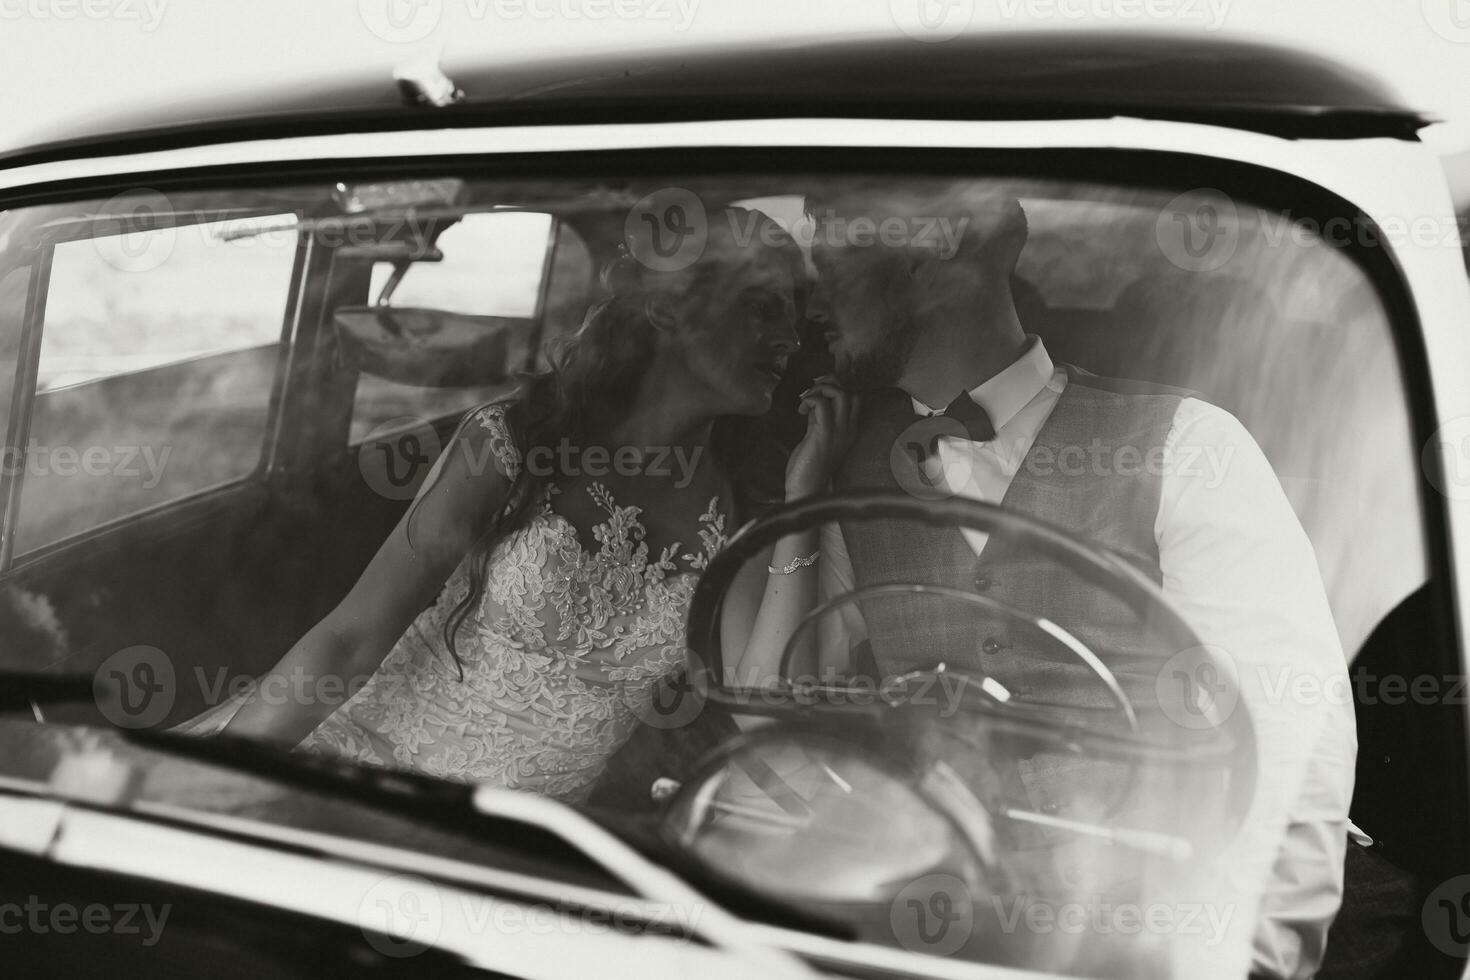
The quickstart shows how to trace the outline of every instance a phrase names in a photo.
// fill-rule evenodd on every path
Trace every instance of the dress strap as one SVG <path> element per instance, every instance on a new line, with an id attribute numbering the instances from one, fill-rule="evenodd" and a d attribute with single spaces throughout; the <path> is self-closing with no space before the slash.
<path id="1" fill-rule="evenodd" d="M 507 405 L 504 401 L 484 405 L 465 414 L 431 468 L 417 492 L 412 506 L 416 507 L 437 483 L 456 446 L 461 446 L 461 438 L 468 427 L 477 425 L 488 432 L 489 455 L 471 461 L 479 465 L 492 460 L 497 472 L 514 482 L 522 470 L 521 456 L 506 416 Z M 504 507 L 507 511 L 514 505 L 509 500 Z"/>
<path id="2" fill-rule="evenodd" d="M 506 416 L 506 405 L 503 401 L 483 406 L 472 413 L 471 420 L 489 433 L 488 442 L 498 470 L 509 479 L 513 481 L 519 476 L 522 465 L 522 458 Z"/>

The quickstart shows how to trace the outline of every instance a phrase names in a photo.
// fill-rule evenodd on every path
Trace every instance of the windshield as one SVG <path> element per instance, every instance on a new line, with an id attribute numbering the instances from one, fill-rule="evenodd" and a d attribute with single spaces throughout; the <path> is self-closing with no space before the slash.
<path id="1" fill-rule="evenodd" d="M 255 739 L 289 751 L 552 796 L 736 883 L 891 947 L 1067 973 L 1170 975 L 1202 947 L 1248 958 L 1258 901 L 1305 902 L 1271 876 L 1293 793 L 1314 785 L 1334 834 L 1346 824 L 1355 738 L 1346 670 L 1430 581 L 1416 443 L 1388 305 L 1367 272 L 1352 216 L 1229 188 L 1033 176 L 839 177 L 818 173 L 492 180 L 477 176 L 359 180 L 348 172 L 292 185 L 138 192 L 0 212 L 0 413 L 9 436 L 1 479 L 6 671 L 97 677 L 95 701 L 31 699 L 6 715 L 9 775 L 36 779 L 91 727 Z M 351 816 L 355 804 L 276 807 L 284 790 L 158 767 L 143 795 L 365 838 L 393 835 Z M 866 493 L 900 501 L 897 512 L 827 511 L 768 538 L 701 594 L 736 534 L 801 502 L 860 501 Z M 1168 910 L 1158 930 L 1068 929 L 1056 915 L 1128 916 Z M 941 913 L 963 894 L 964 937 L 937 939 Z M 697 603 L 710 606 L 707 636 L 685 635 Z M 465 857 L 458 843 L 424 835 L 422 849 Z"/>

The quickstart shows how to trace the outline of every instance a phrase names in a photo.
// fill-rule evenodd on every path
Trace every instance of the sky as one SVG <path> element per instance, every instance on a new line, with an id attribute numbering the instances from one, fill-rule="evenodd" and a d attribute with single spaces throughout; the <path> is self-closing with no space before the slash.
<path id="1" fill-rule="evenodd" d="M 733 40 L 791 36 L 885 33 L 919 43 L 939 43 L 957 31 L 1127 29 L 1263 38 L 1332 56 L 1386 79 L 1410 104 L 1446 121 L 1424 135 L 1442 153 L 1470 150 L 1470 0 L 805 0 L 40 0 L 0 0 L 0 61 L 8 75 L 0 108 L 0 146 L 14 147 L 62 118 L 99 119 L 122 107 L 221 90 L 241 90 L 377 66 L 385 72 L 410 59 L 439 53 L 447 60 L 517 58 L 552 49 L 722 44 Z"/>

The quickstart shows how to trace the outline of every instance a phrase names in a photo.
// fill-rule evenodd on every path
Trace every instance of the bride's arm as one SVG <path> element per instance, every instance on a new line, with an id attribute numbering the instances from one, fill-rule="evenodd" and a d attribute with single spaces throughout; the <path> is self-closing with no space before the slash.
<path id="1" fill-rule="evenodd" d="M 817 593 L 815 564 L 796 568 L 789 574 L 771 573 L 767 566 L 784 569 L 796 558 L 806 558 L 816 553 L 817 533 L 815 529 L 784 537 L 740 569 L 731 585 L 723 605 L 721 624 L 721 647 L 724 652 L 725 684 L 737 687 L 766 687 L 778 677 L 779 658 L 801 618 L 813 607 Z M 810 675 L 815 666 L 811 629 L 795 651 L 792 676 Z"/>
<path id="2" fill-rule="evenodd" d="M 442 453 L 417 496 L 345 598 L 328 615 L 302 637 L 257 686 L 224 731 L 228 734 L 262 738 L 288 747 L 296 745 L 341 704 L 344 698 L 323 699 L 310 694 L 323 689 L 322 679 L 332 680 L 327 689 L 354 691 L 374 672 L 412 622 L 433 600 L 492 515 L 505 505 L 511 484 L 508 475 L 492 463 L 497 459 L 490 441 L 505 436 L 482 425 L 463 425 Z"/>
<path id="3" fill-rule="evenodd" d="M 812 609 L 817 598 L 820 529 L 815 527 L 779 539 L 765 554 L 745 563 L 734 580 L 725 600 L 721 624 L 721 645 L 725 655 L 725 683 L 741 687 L 765 687 L 777 679 L 780 656 L 801 618 Z M 793 452 L 786 472 L 786 499 L 787 503 L 823 492 L 851 442 L 857 418 L 858 402 L 829 377 L 822 377 L 803 395 L 799 411 L 808 416 L 807 434 Z M 814 630 L 807 630 L 795 653 L 793 675 L 811 675 L 817 668 Z"/>

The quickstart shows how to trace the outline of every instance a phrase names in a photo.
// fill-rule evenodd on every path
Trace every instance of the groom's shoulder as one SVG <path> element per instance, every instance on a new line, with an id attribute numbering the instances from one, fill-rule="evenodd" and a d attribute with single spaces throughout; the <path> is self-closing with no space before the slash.
<path id="1" fill-rule="evenodd" d="M 1093 393 L 1138 398 L 1164 398 L 1178 401 L 1186 399 L 1203 400 L 1198 392 L 1187 388 L 1142 380 L 1101 376 L 1075 365 L 1060 363 L 1067 377 L 1067 386 L 1079 394 Z"/>
<path id="2" fill-rule="evenodd" d="M 1145 380 L 1101 376 L 1071 364 L 1059 364 L 1067 378 L 1062 400 L 1068 409 L 1054 412 L 1050 420 L 1058 428 L 1070 434 L 1087 433 L 1162 443 L 1182 419 L 1201 408 L 1212 408 L 1197 390 Z"/>

